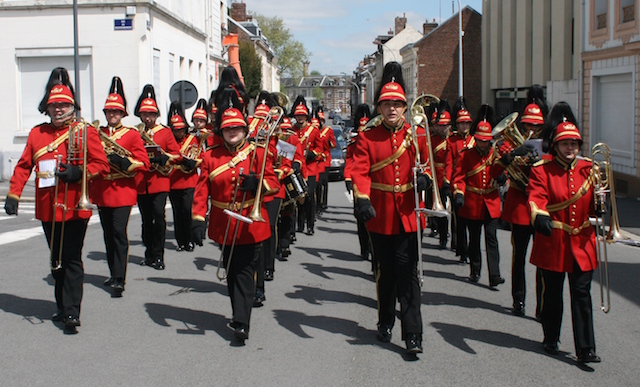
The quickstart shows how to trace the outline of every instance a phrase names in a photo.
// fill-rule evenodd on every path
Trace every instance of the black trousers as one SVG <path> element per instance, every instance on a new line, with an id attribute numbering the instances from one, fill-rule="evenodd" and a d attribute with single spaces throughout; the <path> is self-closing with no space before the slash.
<path id="1" fill-rule="evenodd" d="M 277 221 L 280 210 L 280 207 L 282 200 L 281 198 L 276 198 L 264 204 L 267 210 L 271 230 L 271 234 L 270 238 L 262 242 L 262 247 L 260 251 L 260 255 L 259 264 L 257 268 L 257 281 L 256 286 L 264 291 L 264 286 L 265 270 L 269 270 L 274 271 L 276 250 L 278 241 Z"/>
<path id="2" fill-rule="evenodd" d="M 327 207 L 328 185 L 328 172 L 325 171 L 319 174 L 317 186 L 316 191 L 316 211 L 319 211 Z"/>
<path id="3" fill-rule="evenodd" d="M 62 234 L 62 223 L 56 221 L 52 236 L 52 230 L 53 222 L 42 222 L 43 229 L 45 234 L 48 246 L 52 246 L 52 261 L 58 261 L 60 256 L 63 267 L 59 270 L 52 270 L 52 275 L 54 279 L 54 292 L 57 309 L 63 312 L 64 316 L 79 316 L 83 291 L 84 271 L 82 259 L 82 250 L 88 222 L 88 218 L 82 220 L 76 220 L 66 221 L 64 225 L 64 233 Z M 61 234 L 63 235 L 61 256 L 59 254 L 60 250 Z M 53 238 L 53 246 L 51 243 Z"/>
<path id="4" fill-rule="evenodd" d="M 455 246 L 456 256 L 460 256 L 464 257 L 469 255 L 468 246 L 467 226 L 464 218 L 461 218 L 458 214 L 458 209 L 454 209 L 454 215 L 452 222 L 452 235 L 456 236 L 455 242 Z M 452 238 L 452 245 L 453 243 L 453 236 Z M 455 229 L 453 224 L 455 223 Z"/>
<path id="5" fill-rule="evenodd" d="M 161 193 L 138 195 L 137 199 L 142 221 L 142 239 L 145 246 L 145 260 L 148 264 L 156 262 L 160 262 L 164 263 L 164 247 L 166 235 L 166 219 L 165 208 L 168 192 Z"/>
<path id="6" fill-rule="evenodd" d="M 471 270 L 471 275 L 480 275 L 482 263 L 480 240 L 482 228 L 484 226 L 485 245 L 487 257 L 487 264 L 490 279 L 500 277 L 500 272 L 499 265 L 500 259 L 498 247 L 498 243 L 496 233 L 499 222 L 497 218 L 493 219 L 487 214 L 486 220 L 477 220 L 465 219 L 469 232 L 469 254 Z"/>
<path id="7" fill-rule="evenodd" d="M 128 260 L 128 256 L 129 242 L 127 232 L 128 223 L 130 215 L 131 206 L 125 206 L 121 207 L 99 207 L 99 214 L 102 227 L 105 244 L 108 265 L 110 272 L 110 277 L 125 280 Z"/>
<path id="8" fill-rule="evenodd" d="M 256 287 L 255 276 L 259 259 L 260 250 L 262 243 L 257 244 L 241 245 L 235 245 L 227 277 L 227 286 L 231 302 L 233 317 L 233 321 L 243 324 L 249 328 L 250 322 L 250 318 Z M 226 268 L 229 262 L 229 257 L 231 246 L 226 246 L 223 255 L 223 263 Z"/>
<path id="9" fill-rule="evenodd" d="M 316 201 L 315 197 L 316 183 L 316 176 L 309 176 L 307 181 L 308 187 L 308 194 L 302 206 L 298 206 L 299 209 L 297 222 L 298 224 L 298 230 L 303 230 L 305 221 L 306 220 L 308 230 L 309 229 L 313 229 L 315 221 L 315 211 Z"/>
<path id="10" fill-rule="evenodd" d="M 573 273 L 568 273 L 571 305 L 572 324 L 576 354 L 580 354 L 584 350 L 595 349 L 595 340 L 593 324 L 592 303 L 590 292 L 593 271 L 582 272 L 577 263 L 574 263 Z M 559 342 L 563 312 L 563 288 L 565 276 L 565 272 L 554 272 L 541 269 L 542 279 L 542 295 L 540 312 L 544 335 L 544 343 L 554 344 Z"/>
<path id="11" fill-rule="evenodd" d="M 378 266 L 376 279 L 378 299 L 378 324 L 394 325 L 396 312 L 396 297 L 400 304 L 400 317 L 402 325 L 402 340 L 406 339 L 407 334 L 422 334 L 421 303 L 421 294 L 418 273 L 418 245 L 416 233 L 402 232 L 396 235 L 387 235 L 371 233 L 371 239 Z"/>
<path id="12" fill-rule="evenodd" d="M 185 247 L 191 240 L 191 226 L 193 197 L 195 188 L 186 188 L 188 189 L 176 190 L 171 190 L 169 193 L 169 197 L 172 207 L 174 222 L 174 230 L 176 241 L 179 247 Z"/>
<path id="13" fill-rule="evenodd" d="M 295 215 L 295 210 L 290 214 L 283 214 L 279 217 L 278 232 L 278 245 L 280 249 L 289 248 L 291 241 L 291 237 L 295 232 L 295 227 L 293 227 L 293 219 Z M 295 209 L 295 203 L 294 206 Z"/>

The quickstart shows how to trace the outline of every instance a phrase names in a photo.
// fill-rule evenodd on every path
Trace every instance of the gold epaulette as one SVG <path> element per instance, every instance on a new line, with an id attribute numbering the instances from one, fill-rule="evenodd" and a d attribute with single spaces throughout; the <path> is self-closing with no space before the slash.
<path id="1" fill-rule="evenodd" d="M 532 167 L 537 167 L 535 166 L 543 165 L 553 160 L 551 159 L 541 159 L 532 165 Z"/>

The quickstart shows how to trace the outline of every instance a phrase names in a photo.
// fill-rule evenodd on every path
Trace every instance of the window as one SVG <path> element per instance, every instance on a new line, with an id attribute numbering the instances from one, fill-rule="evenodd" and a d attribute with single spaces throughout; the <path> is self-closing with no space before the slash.
<path id="1" fill-rule="evenodd" d="M 327 98 L 331 98 L 332 96 L 332 92 L 331 91 L 327 91 Z"/>
<path id="2" fill-rule="evenodd" d="M 636 15 L 638 8 L 638 0 L 615 0 L 614 3 L 615 10 L 614 15 L 615 19 L 614 26 L 614 39 L 620 39 L 624 43 L 628 43 L 631 38 L 639 33 L 638 23 Z"/>
<path id="3" fill-rule="evenodd" d="M 341 89 L 341 91 L 339 91 L 338 96 L 339 99 L 343 99 L 344 97 L 344 93 Z"/>
<path id="4" fill-rule="evenodd" d="M 589 43 L 599 48 L 603 45 L 605 41 L 609 40 L 609 15 L 608 8 L 609 0 L 591 0 L 589 8 L 590 15 L 589 26 L 590 24 L 589 33 Z"/>
<path id="5" fill-rule="evenodd" d="M 153 53 L 153 85 L 157 96 L 158 94 L 159 96 L 160 86 L 160 50 L 154 48 Z"/>

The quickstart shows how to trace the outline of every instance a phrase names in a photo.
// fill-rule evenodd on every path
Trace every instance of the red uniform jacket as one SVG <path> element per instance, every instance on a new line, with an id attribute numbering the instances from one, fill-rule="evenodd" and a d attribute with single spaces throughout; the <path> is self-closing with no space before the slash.
<path id="1" fill-rule="evenodd" d="M 90 181 L 89 188 L 91 200 L 98 206 L 111 208 L 135 205 L 137 200 L 137 191 L 135 177 L 127 177 L 111 166 L 109 173 L 102 176 L 98 176 Z M 142 140 L 137 130 L 120 125 L 114 129 L 111 139 L 131 153 L 127 158 L 132 164 L 126 172 L 135 173 L 147 171 L 149 167 L 149 159 Z M 101 127 L 100 130 L 109 136 L 109 127 Z"/>
<path id="2" fill-rule="evenodd" d="M 55 186 L 39 188 L 39 181 L 47 171 L 40 171 L 39 162 L 45 160 L 55 160 L 60 154 L 62 163 L 68 163 L 67 154 L 69 125 L 57 129 L 48 123 L 44 123 L 35 127 L 30 131 L 25 148 L 15 168 L 14 173 L 10 181 L 9 197 L 19 199 L 26 183 L 34 167 L 36 171 L 36 199 L 35 212 L 36 218 L 44 222 L 54 222 L 54 203 L 66 205 L 69 209 L 64 218 L 68 220 L 87 219 L 93 214 L 90 210 L 78 211 L 73 210 L 81 197 L 81 182 L 68 184 L 67 201 L 64 201 L 65 183 L 58 179 L 58 196 L 54 198 Z M 87 179 L 109 172 L 109 165 L 96 129 L 91 126 L 87 126 Z M 63 218 L 63 209 L 58 207 L 56 212 L 55 221 L 60 222 Z M 75 165 L 81 164 L 83 160 L 71 162 Z"/>
<path id="3" fill-rule="evenodd" d="M 170 191 L 170 177 L 162 174 L 155 169 L 154 165 L 151 165 L 149 171 L 138 173 L 135 177 L 137 185 L 138 195 L 153 194 Z M 167 165 L 181 161 L 180 149 L 176 141 L 170 128 L 160 125 L 158 125 L 149 131 L 153 133 L 152 137 L 153 141 L 163 149 L 171 158 L 167 163 Z"/>
<path id="4" fill-rule="evenodd" d="M 303 170 L 303 175 L 305 179 L 311 176 L 318 176 L 318 163 L 321 158 L 322 149 L 319 137 L 320 131 L 309 123 L 305 127 L 300 129 L 296 126 L 293 127 L 297 135 L 298 135 L 305 160 L 308 153 L 312 152 L 316 158 L 312 161 L 304 163 Z"/>
<path id="5" fill-rule="evenodd" d="M 324 172 L 331 164 L 331 149 L 336 147 L 336 141 L 333 129 L 332 127 L 326 126 L 320 132 L 320 140 L 322 148 L 322 155 L 321 155 L 323 162 L 320 162 L 319 169 L 320 172 Z"/>
<path id="6" fill-rule="evenodd" d="M 436 173 L 436 181 L 439 188 L 441 188 L 445 182 L 450 184 L 452 179 L 453 169 L 453 156 L 451 143 L 448 138 L 444 138 L 434 133 L 431 137 L 431 144 L 433 151 L 434 161 Z"/>
<path id="7" fill-rule="evenodd" d="M 383 124 L 361 132 L 358 136 L 353 154 L 353 160 L 350 170 L 356 201 L 363 198 L 369 199 L 376 212 L 376 217 L 366 222 L 366 228 L 371 232 L 388 235 L 398 234 L 403 230 L 407 232 L 416 232 L 417 228 L 415 210 L 416 206 L 413 185 L 413 168 L 415 164 L 415 151 L 412 141 L 410 124 L 405 123 L 396 129 L 389 129 Z M 419 128 L 418 138 L 421 156 L 422 160 L 428 160 L 428 148 L 424 134 L 424 129 Z M 425 218 L 421 215 L 421 227 L 424 228 Z M 425 207 L 421 200 L 420 207 Z"/>
<path id="8" fill-rule="evenodd" d="M 475 137 L 467 132 L 466 134 L 462 134 L 458 132 L 455 132 L 448 138 L 451 145 L 451 149 L 453 161 L 453 166 L 455 169 L 455 164 L 459 158 L 464 149 L 471 148 L 475 146 Z"/>
<path id="9" fill-rule="evenodd" d="M 181 165 L 176 165 L 173 169 L 170 175 L 170 190 L 181 190 L 189 188 L 195 188 L 198 181 L 198 177 L 197 168 L 190 171 L 185 171 Z M 183 138 L 180 142 L 176 142 L 180 148 L 180 153 L 183 155 L 187 155 L 192 147 L 200 148 L 200 142 L 198 138 L 191 133 Z"/>
<path id="10" fill-rule="evenodd" d="M 216 242 L 222 245 L 229 216 L 223 213 L 224 209 L 234 210 L 232 207 L 234 190 L 240 178 L 240 168 L 244 168 L 242 174 L 247 174 L 252 170 L 256 175 L 260 173 L 264 149 L 259 146 L 254 163 L 250 170 L 252 153 L 255 148 L 254 144 L 245 141 L 235 150 L 231 151 L 224 145 L 218 146 L 206 152 L 203 156 L 203 160 L 200 166 L 201 174 L 195 190 L 192 211 L 193 219 L 204 220 L 207 210 L 209 197 L 211 201 L 211 209 L 209 217 L 208 236 Z M 253 244 L 266 240 L 271 236 L 269 218 L 263 203 L 259 211 L 265 222 L 255 221 L 250 224 L 231 218 L 230 230 L 227 236 L 226 244 L 231 244 L 237 221 L 240 222 L 236 245 Z M 263 185 L 266 191 L 265 195 L 274 194 L 273 188 L 276 184 L 276 177 L 271 165 L 267 162 Z M 254 203 L 254 194 L 247 191 L 244 206 L 241 210 L 242 216 L 249 217 Z M 235 212 L 238 212 L 244 192 L 238 189 Z"/>
<path id="11" fill-rule="evenodd" d="M 531 211 L 531 222 L 534 223 L 536 216 L 543 214 L 550 216 L 553 222 L 552 236 L 548 237 L 535 232 L 530 262 L 540 268 L 556 272 L 572 272 L 575 260 L 582 271 L 593 271 L 597 266 L 597 261 L 595 241 L 595 231 L 589 221 L 589 217 L 595 214 L 593 192 L 592 161 L 585 159 L 576 159 L 569 165 L 556 157 L 552 160 L 544 160 L 536 164 L 531 170 L 527 189 Z"/>
<path id="12" fill-rule="evenodd" d="M 499 218 L 501 211 L 501 204 L 497 185 L 490 175 L 491 166 L 495 159 L 494 151 L 492 147 L 487 154 L 483 155 L 474 147 L 461 153 L 460 158 L 456 164 L 452 189 L 454 194 L 463 194 L 465 200 L 464 204 L 459 210 L 459 216 L 471 220 L 485 220 L 488 211 L 490 218 Z"/>

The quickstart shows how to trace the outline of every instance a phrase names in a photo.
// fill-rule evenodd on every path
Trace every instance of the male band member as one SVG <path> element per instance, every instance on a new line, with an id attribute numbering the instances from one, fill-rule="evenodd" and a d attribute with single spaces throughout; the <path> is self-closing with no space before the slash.
<path id="1" fill-rule="evenodd" d="M 103 230 L 107 259 L 110 275 L 103 285 L 113 287 L 115 297 L 121 296 L 125 288 L 126 274 L 128 259 L 129 244 L 127 229 L 132 206 L 136 204 L 137 196 L 136 182 L 134 177 L 136 173 L 148 170 L 149 166 L 149 160 L 142 139 L 136 129 L 123 126 L 121 122 L 122 118 L 128 115 L 127 110 L 127 104 L 122 83 L 119 77 L 113 77 L 111 87 L 103 111 L 107 120 L 107 125 L 100 127 L 99 132 L 110 166 L 109 174 L 92 179 L 89 187 L 92 200 L 98 207 L 100 219 Z"/>
<path id="2" fill-rule="evenodd" d="M 470 269 L 469 281 L 476 283 L 480 278 L 482 264 L 480 235 L 484 226 L 485 243 L 490 287 L 494 287 L 506 281 L 500 276 L 498 243 L 496 234 L 501 211 L 500 198 L 496 183 L 491 177 L 491 168 L 496 156 L 491 143 L 492 135 L 493 109 L 487 105 L 483 105 L 477 119 L 471 130 L 475 140 L 475 146 L 462 152 L 455 169 L 453 186 L 455 195 L 454 204 L 458 209 L 459 217 L 464 219 L 469 231 L 469 247 Z"/>
<path id="3" fill-rule="evenodd" d="M 524 144 L 516 149 L 508 149 L 496 164 L 495 172 L 500 172 L 514 162 L 516 158 L 527 160 L 526 164 L 514 166 L 521 172 L 515 176 L 509 174 L 509 187 L 503 204 L 502 219 L 511 224 L 511 240 L 513 248 L 512 257 L 512 295 L 513 303 L 512 314 L 519 316 L 525 316 L 526 287 L 525 280 L 525 264 L 529 241 L 534 231 L 530 221 L 531 217 L 526 190 L 527 181 L 520 178 L 519 174 L 528 179 L 531 167 L 539 159 L 538 154 L 531 158 L 532 146 Z M 538 139 L 545 137 L 543 130 L 548 109 L 541 86 L 535 85 L 529 89 L 527 96 L 527 104 L 521 116 L 521 128 L 524 129 L 523 138 Z M 540 275 L 538 270 L 536 277 L 537 300 L 539 305 L 540 288 L 539 283 Z M 539 316 L 538 308 L 535 316 Z M 548 154 L 543 157 L 550 157 Z"/>
<path id="4" fill-rule="evenodd" d="M 197 165 L 199 156 L 202 148 L 199 139 L 193 134 L 188 133 L 188 128 L 182 107 L 178 102 L 172 102 L 169 111 L 169 120 L 168 124 L 172 131 L 183 159 L 172 170 L 170 176 L 170 188 L 169 197 L 172 207 L 174 222 L 174 231 L 177 244 L 176 251 L 193 251 L 194 245 L 191 239 L 191 215 L 194 190 L 198 180 Z"/>
<path id="5" fill-rule="evenodd" d="M 350 195 L 353 190 L 353 185 L 351 175 L 351 169 L 353 166 L 353 154 L 359 133 L 363 131 L 371 116 L 368 104 L 360 104 L 356 109 L 356 113 L 354 116 L 354 122 L 358 125 L 352 132 L 348 141 L 345 162 L 345 169 L 344 173 L 346 189 Z M 357 220 L 357 231 L 360 248 L 360 255 L 363 260 L 368 260 L 371 254 L 369 235 L 364 222 L 358 219 Z M 372 271 L 375 271 L 375 263 L 372 258 Z"/>
<path id="6" fill-rule="evenodd" d="M 302 96 L 298 96 L 295 101 L 290 115 L 294 117 L 296 121 L 293 129 L 298 135 L 305 158 L 306 163 L 303 169 L 303 174 L 307 180 L 308 189 L 308 193 L 303 205 L 298 206 L 298 224 L 297 231 L 301 232 L 304 231 L 305 219 L 307 224 L 307 235 L 314 235 L 315 211 L 315 192 L 318 166 L 316 160 L 321 157 L 321 145 L 319 139 L 319 130 L 309 123 L 309 111 L 306 105 L 306 99 Z"/>
<path id="7" fill-rule="evenodd" d="M 250 327 L 250 317 L 256 291 L 255 274 L 257 269 L 260 249 L 263 241 L 269 238 L 270 230 L 267 211 L 264 205 L 260 205 L 260 213 L 266 222 L 257 221 L 250 224 L 225 214 L 223 210 L 229 210 L 248 218 L 252 209 L 259 184 L 258 177 L 261 172 L 265 149 L 247 140 L 248 128 L 242 112 L 235 107 L 239 102 L 232 92 L 225 92 L 225 96 L 230 103 L 219 105 L 218 119 L 224 142 L 204 154 L 200 165 L 201 173 L 194 197 L 193 216 L 193 238 L 198 245 L 202 245 L 206 228 L 205 217 L 209 198 L 212 205 L 208 228 L 208 236 L 223 247 L 223 263 L 227 269 L 227 285 L 231 301 L 233 316 L 228 326 L 234 331 L 234 336 L 243 342 L 248 338 Z M 263 186 L 265 195 L 276 193 L 270 189 L 276 184 L 276 177 L 269 163 L 264 167 Z M 251 156 L 255 149 L 256 157 Z"/>
<path id="8" fill-rule="evenodd" d="M 174 163 L 179 163 L 181 159 L 179 148 L 170 129 L 160 124 L 156 124 L 159 114 L 153 86 L 148 84 L 144 88 L 136 106 L 134 114 L 140 118 L 144 127 L 140 131 L 150 156 L 150 171 L 136 174 L 136 180 L 138 191 L 138 205 L 142 219 L 142 239 L 145 246 L 145 257 L 141 264 L 149 266 L 159 270 L 164 270 L 165 266 L 164 257 L 164 248 L 166 233 L 165 205 L 170 188 L 170 180 L 169 175 Z"/>
<path id="9" fill-rule="evenodd" d="M 456 103 L 453 110 L 456 124 L 456 129 L 449 138 L 451 145 L 451 151 L 453 159 L 453 168 L 455 169 L 456 163 L 460 157 L 461 152 L 468 148 L 473 148 L 475 144 L 474 136 L 470 134 L 470 129 L 473 121 L 470 114 L 465 105 L 464 97 L 461 97 Z M 455 248 L 456 256 L 460 256 L 459 263 L 468 263 L 468 242 L 466 226 L 463 219 L 458 216 L 458 209 L 454 207 L 454 215 L 452 218 L 452 249 Z"/>
<path id="10" fill-rule="evenodd" d="M 540 314 L 544 334 L 543 347 L 546 353 L 557 354 L 563 311 L 563 286 L 566 272 L 569 280 L 572 322 L 575 348 L 579 363 L 600 362 L 601 358 L 596 355 L 596 350 L 590 290 L 593 272 L 597 266 L 595 231 L 588 218 L 602 213 L 604 209 L 596 207 L 594 201 L 594 182 L 597 169 L 593 168 L 592 161 L 578 157 L 579 150 L 583 142 L 570 107 L 566 102 L 558 102 L 549 113 L 549 136 L 551 159 L 542 160 L 530 170 L 528 189 L 531 221 L 535 229 L 530 262 L 542 270 L 542 288 Z"/>
<path id="11" fill-rule="evenodd" d="M 17 215 L 19 200 L 24 187 L 34 167 L 36 171 L 36 186 L 35 217 L 41 221 L 51 253 L 57 311 L 52 317 L 52 321 L 64 321 L 66 333 L 76 333 L 76 327 L 80 325 L 80 306 L 82 298 L 84 273 L 82 259 L 82 248 L 91 210 L 74 210 L 81 197 L 83 175 L 82 166 L 83 131 L 86 130 L 87 164 L 84 168 L 87 179 L 109 172 L 109 165 L 95 128 L 81 125 L 76 126 L 74 122 L 75 112 L 80 106 L 75 100 L 75 94 L 66 69 L 60 67 L 53 69 L 45 90 L 45 94 L 37 109 L 50 117 L 50 123 L 43 123 L 33 128 L 29 133 L 25 148 L 16 166 L 10 182 L 10 188 L 5 203 L 5 210 L 8 215 Z M 71 125 L 79 129 L 71 138 L 73 154 L 68 155 Z"/>
<path id="12" fill-rule="evenodd" d="M 418 128 L 419 151 L 415 149 L 412 139 L 411 127 L 403 118 L 407 107 L 401 65 L 396 62 L 390 62 L 385 67 L 376 100 L 376 109 L 384 117 L 380 124 L 359 134 L 353 156 L 352 177 L 356 217 L 366 223 L 373 246 L 373 253 L 378 265 L 377 274 L 378 308 L 378 341 L 390 342 L 396 314 L 396 297 L 400 304 L 400 317 L 402 324 L 402 338 L 405 342 L 407 353 L 412 354 L 422 353 L 422 329 L 420 286 L 418 275 L 418 228 L 415 209 L 424 203 L 415 203 L 413 168 L 416 160 L 416 151 L 420 152 L 422 160 L 428 160 L 428 147 L 423 129 Z M 425 190 L 431 180 L 427 175 L 419 174 L 417 181 L 419 190 Z M 424 228 L 424 218 L 420 215 L 420 227 Z"/>
<path id="13" fill-rule="evenodd" d="M 450 183 L 452 179 L 453 165 L 453 156 L 451 144 L 448 138 L 451 126 L 451 115 L 449 103 L 445 100 L 441 100 L 437 110 L 436 115 L 433 119 L 434 123 L 431 135 L 431 143 L 436 173 L 436 177 L 435 181 L 440 191 L 440 197 L 443 202 L 451 197 Z M 446 217 L 436 217 L 433 221 L 437 227 L 437 232 L 439 236 L 439 248 L 442 249 L 446 248 L 448 236 L 448 221 Z"/>
<path id="14" fill-rule="evenodd" d="M 320 194 L 316 199 L 316 212 L 320 213 L 328 207 L 328 169 L 331 165 L 331 149 L 336 148 L 336 141 L 333 128 L 329 126 L 325 126 L 325 117 L 322 106 L 319 106 L 316 111 L 315 115 L 319 124 L 319 135 L 322 151 L 321 156 L 317 162 L 319 175 L 318 186 L 320 188 L 315 191 Z"/>
<path id="15" fill-rule="evenodd" d="M 195 134 L 198 139 L 200 146 L 203 151 L 206 149 L 208 137 L 213 134 L 213 129 L 212 124 L 209 123 L 209 116 L 207 112 L 207 101 L 201 97 L 198 101 L 194 110 L 192 114 L 192 122 Z"/>

